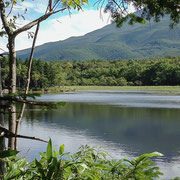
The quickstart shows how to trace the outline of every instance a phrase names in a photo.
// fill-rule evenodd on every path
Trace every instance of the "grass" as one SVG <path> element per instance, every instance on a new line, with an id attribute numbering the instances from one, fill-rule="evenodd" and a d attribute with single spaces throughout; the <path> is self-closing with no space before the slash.
<path id="1" fill-rule="evenodd" d="M 100 90 L 109 90 L 126 91 L 148 91 L 161 94 L 180 94 L 180 86 L 62 86 L 60 87 L 53 87 L 46 89 L 48 90 L 43 92 L 47 93 L 46 92 L 52 93 L 53 92 L 59 93 L 57 92 L 64 92 L 79 91 L 83 91 Z"/>

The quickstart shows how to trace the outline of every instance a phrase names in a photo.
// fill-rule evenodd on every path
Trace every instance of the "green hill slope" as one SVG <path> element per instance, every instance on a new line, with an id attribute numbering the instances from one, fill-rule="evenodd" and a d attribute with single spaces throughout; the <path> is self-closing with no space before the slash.
<path id="1" fill-rule="evenodd" d="M 44 60 L 52 61 L 57 60 L 79 60 L 102 59 L 123 59 L 155 57 L 164 56 L 180 56 L 180 25 L 179 25 L 173 29 L 169 29 L 169 19 L 165 17 L 161 22 L 157 23 L 152 22 L 144 25 L 137 24 L 133 26 L 125 25 L 122 29 L 118 28 L 113 24 L 106 26 L 103 28 L 92 32 L 80 37 L 72 37 L 63 41 L 60 41 L 48 43 L 36 47 L 35 52 L 35 58 L 40 58 Z M 29 56 L 30 49 L 19 51 L 17 52 L 17 56 L 24 59 Z"/>

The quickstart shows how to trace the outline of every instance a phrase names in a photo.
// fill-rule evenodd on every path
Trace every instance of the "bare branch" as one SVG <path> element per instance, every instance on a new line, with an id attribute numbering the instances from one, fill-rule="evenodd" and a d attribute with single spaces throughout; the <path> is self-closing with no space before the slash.
<path id="1" fill-rule="evenodd" d="M 14 1 L 10 2 L 12 3 L 10 10 L 7 16 L 8 18 L 11 13 L 13 9 L 14 5 Z"/>
<path id="2" fill-rule="evenodd" d="M 1 51 L 6 52 L 4 49 L 0 48 L 0 50 L 3 50 Z"/>
<path id="3" fill-rule="evenodd" d="M 11 97 L 0 97 L 0 100 L 13 101 L 17 102 L 24 103 L 32 105 L 36 105 L 50 107 L 51 106 L 50 103 L 40 102 L 33 101 L 29 101 L 17 98 Z"/>
<path id="4" fill-rule="evenodd" d="M 30 136 L 27 136 L 15 134 L 10 131 L 2 126 L 0 124 L 0 133 L 1 131 L 0 136 L 3 136 L 7 138 L 11 137 L 22 138 L 35 140 L 44 142 L 48 143 L 48 141 L 38 138 Z"/>
<path id="5" fill-rule="evenodd" d="M 38 22 L 35 33 L 32 46 L 31 51 L 29 62 L 27 76 L 27 81 L 26 85 L 25 94 L 26 95 L 28 94 L 30 82 L 31 72 L 32 63 L 33 59 L 34 51 L 36 41 L 39 29 L 40 23 Z M 21 109 L 21 111 L 18 118 L 16 122 L 15 134 L 17 134 L 20 126 L 20 123 L 22 119 L 24 113 L 25 107 L 25 103 L 23 103 Z M 15 149 L 17 149 L 17 138 L 15 138 Z M 25 96 L 24 100 L 26 100 L 26 96 Z"/>
<path id="6" fill-rule="evenodd" d="M 26 31 L 30 29 L 34 26 L 50 17 L 52 15 L 65 10 L 67 8 L 62 8 L 64 9 L 60 9 L 56 11 L 54 11 L 48 12 L 48 13 L 33 21 L 20 28 L 15 31 L 14 32 L 15 37 L 16 36 L 20 33 Z"/>
<path id="7" fill-rule="evenodd" d="M 53 6 L 54 11 L 56 8 L 57 8 L 60 3 L 60 1 L 56 1 Z"/>

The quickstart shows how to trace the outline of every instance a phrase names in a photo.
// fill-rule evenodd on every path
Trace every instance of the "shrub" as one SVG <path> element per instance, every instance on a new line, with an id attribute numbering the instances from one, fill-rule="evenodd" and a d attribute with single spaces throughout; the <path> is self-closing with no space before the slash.
<path id="1" fill-rule="evenodd" d="M 127 82 L 125 78 L 123 77 L 121 77 L 117 79 L 117 85 L 122 86 L 127 86 Z"/>
<path id="2" fill-rule="evenodd" d="M 71 155 L 68 153 L 64 153 L 64 145 L 60 146 L 59 150 L 53 147 L 51 140 L 50 140 L 47 146 L 47 151 L 44 153 L 39 153 L 41 157 L 41 160 L 34 159 L 32 163 L 28 164 L 24 158 L 13 156 L 6 158 L 7 166 L 7 172 L 4 177 L 5 180 L 11 180 L 9 179 L 19 180 L 23 179 L 30 180 L 77 180 L 119 180 L 132 179 L 130 180 L 141 179 L 153 180 L 163 174 L 159 172 L 159 168 L 155 166 L 153 161 L 149 158 L 156 156 L 162 156 L 162 154 L 156 152 L 149 154 L 144 154 L 132 160 L 124 159 L 120 160 L 116 160 L 107 158 L 108 155 L 99 148 L 91 148 L 86 145 L 80 147 L 78 152 Z"/>

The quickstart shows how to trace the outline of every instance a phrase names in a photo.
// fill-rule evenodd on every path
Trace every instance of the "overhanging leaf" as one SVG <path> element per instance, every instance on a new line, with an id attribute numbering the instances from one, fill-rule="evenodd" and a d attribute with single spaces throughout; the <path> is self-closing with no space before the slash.
<path id="1" fill-rule="evenodd" d="M 4 150 L 6 151 L 1 151 L 0 154 L 0 158 L 4 158 L 16 155 L 19 151 L 13 150 Z"/>

